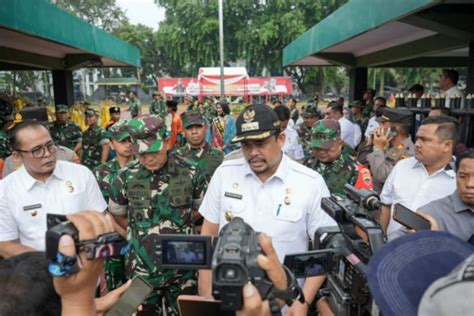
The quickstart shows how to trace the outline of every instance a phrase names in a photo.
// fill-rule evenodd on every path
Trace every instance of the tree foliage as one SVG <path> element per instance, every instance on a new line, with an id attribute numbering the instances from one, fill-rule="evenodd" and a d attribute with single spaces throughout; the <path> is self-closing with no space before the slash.
<path id="1" fill-rule="evenodd" d="M 74 14 L 87 22 L 110 32 L 117 28 L 127 21 L 125 13 L 121 8 L 116 5 L 116 0 L 56 0 L 55 4 Z"/>

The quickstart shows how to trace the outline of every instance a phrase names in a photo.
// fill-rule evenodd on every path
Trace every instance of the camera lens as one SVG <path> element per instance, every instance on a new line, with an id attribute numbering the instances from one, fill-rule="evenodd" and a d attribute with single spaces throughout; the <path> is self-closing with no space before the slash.
<path id="1" fill-rule="evenodd" d="M 224 274 L 225 279 L 235 279 L 237 276 L 237 272 L 233 269 L 227 269 Z"/>

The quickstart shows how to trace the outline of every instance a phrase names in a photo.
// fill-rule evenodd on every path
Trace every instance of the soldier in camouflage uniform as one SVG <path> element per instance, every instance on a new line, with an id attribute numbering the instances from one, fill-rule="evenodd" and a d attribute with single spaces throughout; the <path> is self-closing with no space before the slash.
<path id="1" fill-rule="evenodd" d="M 358 124 L 362 132 L 366 130 L 368 123 L 369 118 L 364 116 L 362 112 L 363 105 L 361 101 L 354 101 L 352 105 L 349 106 L 353 115 L 353 120 L 355 124 Z"/>
<path id="2" fill-rule="evenodd" d="M 81 131 L 79 127 L 73 122 L 69 120 L 69 109 L 67 105 L 56 105 L 56 121 L 52 123 L 49 127 L 51 135 L 56 144 L 59 145 L 64 146 L 78 153 L 82 146 L 82 142 L 83 136 Z"/>
<path id="3" fill-rule="evenodd" d="M 374 99 L 376 92 L 374 89 L 367 89 L 364 91 L 363 98 L 364 105 L 362 113 L 364 117 L 369 118 L 375 114 L 373 111 Z"/>
<path id="4" fill-rule="evenodd" d="M 166 117 L 168 113 L 166 104 L 163 100 L 162 96 L 157 92 L 153 92 L 153 100 L 150 105 L 150 114 L 154 114 L 158 115 L 162 118 Z"/>
<path id="5" fill-rule="evenodd" d="M 141 103 L 137 96 L 136 92 L 132 91 L 131 91 L 129 95 L 128 107 L 129 105 L 128 111 L 130 111 L 130 114 L 132 118 L 136 117 L 139 115 L 141 115 Z"/>
<path id="6" fill-rule="evenodd" d="M 166 129 L 161 118 L 153 115 L 145 115 L 129 121 L 128 125 L 133 144 L 131 149 L 138 156 L 138 160 L 130 164 L 126 168 L 121 170 L 112 184 L 109 205 L 109 210 L 119 223 L 128 220 L 127 231 L 127 238 L 131 247 L 131 251 L 126 257 L 126 276 L 132 278 L 137 275 L 141 276 L 154 286 L 154 290 L 143 304 L 144 310 L 140 315 L 178 315 L 177 308 L 177 296 L 181 294 L 196 294 L 196 276 L 194 271 L 186 270 L 162 270 L 157 267 L 157 258 L 155 248 L 157 234 L 191 234 L 195 231 L 192 216 L 193 204 L 198 204 L 202 197 L 202 189 L 205 184 L 205 177 L 200 173 L 200 169 L 189 163 L 179 155 L 167 153 L 167 143 L 164 137 Z"/>
<path id="7" fill-rule="evenodd" d="M 109 150 L 109 140 L 106 136 L 104 129 L 98 126 L 98 112 L 92 109 L 88 109 L 85 113 L 87 125 L 90 127 L 86 130 L 83 135 L 83 150 L 81 158 L 81 163 L 87 167 L 92 170 L 99 165 L 107 161 Z"/>
<path id="8" fill-rule="evenodd" d="M 343 143 L 341 136 L 340 126 L 338 122 L 334 120 L 320 120 L 315 125 L 312 130 L 310 147 L 311 147 L 315 160 L 308 166 L 322 175 L 331 193 L 343 196 L 347 195 L 343 187 L 347 183 L 352 185 L 359 189 L 372 189 L 373 187 L 370 171 L 364 166 L 359 164 L 351 157 L 343 151 Z"/>
<path id="9" fill-rule="evenodd" d="M 107 136 L 110 140 L 110 147 L 115 150 L 116 154 L 115 158 L 95 168 L 93 172 L 98 182 L 105 200 L 108 202 L 111 189 L 111 185 L 113 181 L 117 176 L 120 170 L 133 160 L 132 146 L 127 124 L 128 120 L 120 120 L 108 129 Z M 104 265 L 105 278 L 108 292 L 117 288 L 125 282 L 126 282 L 124 257 L 120 256 L 106 259 Z"/>
<path id="10" fill-rule="evenodd" d="M 319 120 L 323 118 L 324 116 L 320 110 L 312 103 L 308 103 L 305 108 L 303 114 L 304 123 L 300 125 L 297 129 L 298 139 L 299 143 L 302 145 L 304 153 L 305 159 L 311 156 L 311 151 L 309 145 L 311 141 L 311 130 L 315 123 Z"/>

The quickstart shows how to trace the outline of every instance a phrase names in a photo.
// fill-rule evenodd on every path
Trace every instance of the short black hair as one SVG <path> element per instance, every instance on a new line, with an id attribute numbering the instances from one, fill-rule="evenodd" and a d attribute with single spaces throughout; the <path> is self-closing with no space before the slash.
<path id="1" fill-rule="evenodd" d="M 279 105 L 281 106 L 277 106 L 273 109 L 276 113 L 280 121 L 286 121 L 290 119 L 290 111 L 288 107 L 287 106 Z"/>
<path id="2" fill-rule="evenodd" d="M 343 112 L 343 107 L 342 105 L 335 102 L 336 101 L 331 101 L 328 106 L 330 107 L 332 111 L 339 112 L 342 116 Z"/>
<path id="3" fill-rule="evenodd" d="M 176 112 L 178 108 L 177 102 L 174 100 L 168 100 L 166 101 L 166 105 L 168 108 L 172 108 L 172 111 Z"/>
<path id="4" fill-rule="evenodd" d="M 379 96 L 375 98 L 374 101 L 374 102 L 378 100 L 381 100 L 385 105 L 387 101 L 386 102 L 386 98 Z"/>
<path id="5" fill-rule="evenodd" d="M 219 104 L 221 107 L 223 111 L 224 115 L 229 115 L 230 113 L 230 108 L 228 104 L 229 103 L 219 103 Z"/>
<path id="6" fill-rule="evenodd" d="M 42 316 L 53 316 L 61 314 L 61 303 L 60 298 L 55 291 L 52 279 L 48 272 L 48 265 L 45 252 L 28 252 L 0 261 L 0 315 L 7 315 Z"/>
<path id="7" fill-rule="evenodd" d="M 42 127 L 46 129 L 49 133 L 49 129 L 45 123 L 39 121 L 31 120 L 21 122 L 13 128 L 10 138 L 10 147 L 14 150 L 19 149 L 20 145 L 21 145 L 20 140 L 18 137 L 18 133 L 22 130 L 29 128 L 38 129 L 36 128 Z"/>
<path id="8" fill-rule="evenodd" d="M 450 79 L 450 80 L 455 86 L 458 82 L 459 78 L 459 74 L 456 70 L 452 69 L 443 69 L 442 72 L 443 76 Z"/>
<path id="9" fill-rule="evenodd" d="M 453 140 L 453 146 L 456 142 L 458 121 L 454 118 L 449 116 L 444 115 L 435 116 L 429 117 L 425 119 L 421 122 L 421 125 L 437 124 L 437 127 L 435 132 L 439 139 L 443 141 L 448 140 Z"/>
<path id="10" fill-rule="evenodd" d="M 470 148 L 458 156 L 455 163 L 456 171 L 459 170 L 459 167 L 462 161 L 462 160 L 467 159 L 474 159 L 474 148 Z"/>
<path id="11" fill-rule="evenodd" d="M 414 84 L 413 86 L 409 88 L 409 92 L 413 93 L 418 92 L 422 92 L 422 93 L 424 92 L 424 88 L 423 85 L 419 84 Z"/>
<path id="12" fill-rule="evenodd" d="M 430 112 L 434 110 L 440 110 L 442 115 L 449 116 L 451 116 L 451 112 L 449 108 L 440 106 L 436 107 L 432 107 L 430 110 Z"/>

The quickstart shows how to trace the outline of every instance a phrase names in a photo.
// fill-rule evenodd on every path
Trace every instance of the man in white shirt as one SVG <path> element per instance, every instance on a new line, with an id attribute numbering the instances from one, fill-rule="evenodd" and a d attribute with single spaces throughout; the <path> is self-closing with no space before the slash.
<path id="1" fill-rule="evenodd" d="M 304 157 L 304 153 L 302 145 L 298 141 L 298 135 L 296 131 L 288 125 L 290 118 L 290 110 L 286 106 L 281 105 L 273 108 L 280 120 L 281 132 L 285 134 L 285 142 L 282 148 L 283 152 L 287 155 L 292 159 L 296 161 L 301 162 Z"/>
<path id="2" fill-rule="evenodd" d="M 206 235 L 217 236 L 220 229 L 233 217 L 240 217 L 256 231 L 263 232 L 270 236 L 279 259 L 281 263 L 286 254 L 308 251 L 308 241 L 313 238 L 316 230 L 321 227 L 337 225 L 321 208 L 321 198 L 330 195 L 320 174 L 289 159 L 281 150 L 285 141 L 285 135 L 281 133 L 278 117 L 272 109 L 265 105 L 253 105 L 244 110 L 237 119 L 236 124 L 237 133 L 234 142 L 241 142 L 242 153 L 244 157 L 225 161 L 216 171 L 211 181 L 199 211 L 205 218 L 201 234 Z M 306 302 L 312 302 L 324 279 L 323 277 L 306 278 L 303 290 Z M 199 274 L 199 283 L 200 295 L 211 297 L 211 272 L 203 270 Z M 295 301 L 286 313 L 292 315 L 307 315 L 309 305 Z"/>
<path id="3" fill-rule="evenodd" d="M 446 94 L 446 101 L 445 106 L 448 108 L 455 108 L 450 103 L 451 98 L 460 97 L 461 99 L 461 103 L 459 108 L 462 109 L 464 108 L 465 100 L 465 96 L 463 92 L 458 89 L 457 85 L 459 77 L 458 72 L 452 69 L 443 69 L 438 85 L 441 90 Z"/>
<path id="4" fill-rule="evenodd" d="M 357 133 L 356 129 L 353 123 L 347 119 L 343 115 L 343 107 L 335 102 L 330 102 L 328 106 L 330 110 L 327 111 L 326 119 L 332 119 L 338 121 L 340 125 L 341 129 L 341 136 L 342 140 L 352 148 L 356 148 L 360 142 L 361 138 L 361 133 Z"/>
<path id="5" fill-rule="evenodd" d="M 85 167 L 78 164 L 62 161 L 57 161 L 57 149 L 47 128 L 39 122 L 33 121 L 27 121 L 18 125 L 12 133 L 13 143 L 13 158 L 23 163 L 23 168 L 16 171 L 0 182 L 0 255 L 7 258 L 24 252 L 45 249 L 45 233 L 47 229 L 47 214 L 65 215 L 85 210 L 104 211 L 107 206 L 102 196 L 98 185 L 92 173 Z"/>
<path id="6" fill-rule="evenodd" d="M 389 175 L 385 183 L 380 197 L 382 203 L 381 224 L 389 236 L 402 226 L 392 220 L 393 204 L 399 203 L 414 211 L 420 207 L 434 200 L 450 195 L 456 188 L 455 173 L 452 155 L 456 132 L 457 123 L 454 118 L 445 116 L 428 117 L 422 122 L 417 134 L 417 140 L 415 144 L 415 157 L 406 158 L 398 162 Z"/>

